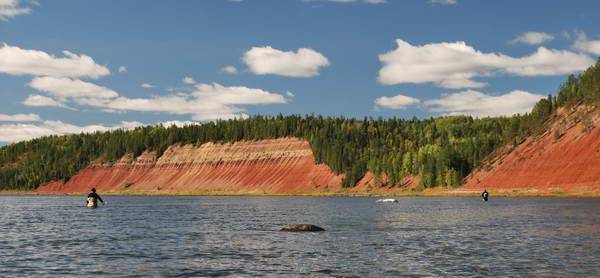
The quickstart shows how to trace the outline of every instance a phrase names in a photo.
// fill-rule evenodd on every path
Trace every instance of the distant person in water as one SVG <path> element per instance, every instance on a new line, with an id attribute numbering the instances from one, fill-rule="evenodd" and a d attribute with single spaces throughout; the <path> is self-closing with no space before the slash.
<path id="1" fill-rule="evenodd" d="M 488 194 L 487 190 L 484 189 L 484 191 L 481 196 L 483 199 L 483 200 L 487 202 L 488 200 Z"/>
<path id="2" fill-rule="evenodd" d="M 100 196 L 96 193 L 96 189 L 92 187 L 91 191 L 92 192 L 88 194 L 87 199 L 87 207 L 92 208 L 96 208 L 98 205 L 98 200 L 104 204 L 104 202 Z"/>

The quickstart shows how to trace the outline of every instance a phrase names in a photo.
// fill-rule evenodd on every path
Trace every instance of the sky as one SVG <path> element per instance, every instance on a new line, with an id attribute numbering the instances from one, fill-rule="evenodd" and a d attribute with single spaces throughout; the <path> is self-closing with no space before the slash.
<path id="1" fill-rule="evenodd" d="M 553 94 L 570 73 L 576 74 L 594 64 L 600 54 L 600 0 L 565 1 L 553 0 L 375 0 L 103 0 L 91 1 L 69 0 L 0 0 L 0 145 L 47 135 L 80 133 L 159 124 L 192 124 L 221 119 L 242 118 L 254 115 L 305 114 L 361 118 L 368 117 L 425 118 L 444 115 L 499 116 L 528 112 L 540 98 Z"/>

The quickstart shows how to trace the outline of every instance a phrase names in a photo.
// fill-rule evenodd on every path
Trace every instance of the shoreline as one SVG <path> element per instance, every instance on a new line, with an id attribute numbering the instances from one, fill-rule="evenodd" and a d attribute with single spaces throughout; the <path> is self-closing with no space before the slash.
<path id="1" fill-rule="evenodd" d="M 168 192 L 152 191 L 112 191 L 100 192 L 101 195 L 116 196 L 245 196 L 254 197 L 258 196 L 269 197 L 294 196 L 309 197 L 479 197 L 481 193 L 474 191 L 439 189 L 435 189 L 394 191 L 390 192 L 365 191 L 311 192 L 289 192 L 285 193 L 269 192 L 213 191 Z M 490 190 L 490 197 L 570 197 L 593 198 L 600 198 L 600 192 L 541 192 L 529 190 L 496 191 Z M 0 190 L 0 195 L 44 195 L 48 196 L 57 195 L 84 195 L 90 192 L 49 193 L 42 193 L 34 191 L 14 190 Z"/>

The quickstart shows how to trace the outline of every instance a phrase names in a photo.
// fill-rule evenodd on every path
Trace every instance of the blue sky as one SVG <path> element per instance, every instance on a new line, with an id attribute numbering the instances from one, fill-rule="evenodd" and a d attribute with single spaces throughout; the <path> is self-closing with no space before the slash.
<path id="1" fill-rule="evenodd" d="M 194 122 L 264 114 L 318 114 L 327 116 L 420 118 L 442 115 L 466 114 L 478 117 L 525 113 L 542 96 L 554 93 L 568 74 L 579 72 L 594 63 L 600 53 L 600 1 L 422 0 L 313 0 L 258 0 L 98 1 L 56 0 L 50 1 L 0 0 L 0 95 L 0 145 L 50 134 L 66 134 L 150 124 Z"/>

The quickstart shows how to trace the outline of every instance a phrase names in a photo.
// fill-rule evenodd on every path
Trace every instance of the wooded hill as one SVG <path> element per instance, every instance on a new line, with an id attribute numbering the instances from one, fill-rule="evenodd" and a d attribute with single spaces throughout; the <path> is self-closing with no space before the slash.
<path id="1" fill-rule="evenodd" d="M 530 113 L 523 115 L 475 119 L 468 116 L 450 116 L 419 120 L 415 118 L 408 120 L 392 118 L 387 120 L 367 118 L 361 120 L 341 117 L 334 118 L 310 115 L 262 116 L 206 123 L 181 127 L 149 126 L 134 129 L 63 136 L 50 136 L 17 143 L 0 148 L 0 189 L 32 190 L 43 184 L 57 180 L 67 180 L 93 161 L 114 162 L 127 153 L 137 156 L 147 150 L 157 151 L 158 157 L 172 144 L 193 144 L 198 145 L 208 142 L 233 142 L 243 140 L 256 140 L 286 137 L 297 137 L 307 139 L 318 162 L 327 164 L 336 174 L 345 174 L 343 185 L 351 188 L 369 171 L 376 174 L 385 173 L 388 178 L 386 186 L 401 186 L 402 177 L 419 176 L 420 187 L 455 186 L 462 184 L 465 177 L 487 156 L 504 144 L 519 144 L 524 138 L 542 132 L 558 108 L 579 105 L 597 106 L 600 100 L 600 58 L 596 64 L 577 76 L 571 75 L 560 88 L 556 97 L 551 95 L 539 101 Z"/>

